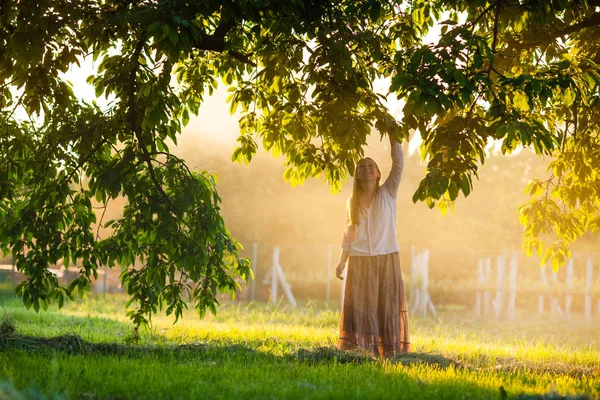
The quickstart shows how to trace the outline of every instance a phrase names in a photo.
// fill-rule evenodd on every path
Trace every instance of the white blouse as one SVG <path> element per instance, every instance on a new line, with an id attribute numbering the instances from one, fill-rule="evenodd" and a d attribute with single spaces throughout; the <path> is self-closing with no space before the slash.
<path id="1" fill-rule="evenodd" d="M 370 206 L 360 214 L 358 226 L 347 227 L 342 244 L 342 248 L 349 252 L 350 256 L 369 256 L 384 255 L 400 251 L 396 235 L 396 205 L 397 193 L 404 165 L 404 155 L 401 145 L 394 141 L 391 146 L 392 168 L 386 180 L 379 188 Z M 350 201 L 348 201 L 347 208 L 348 224 L 350 219 Z"/>

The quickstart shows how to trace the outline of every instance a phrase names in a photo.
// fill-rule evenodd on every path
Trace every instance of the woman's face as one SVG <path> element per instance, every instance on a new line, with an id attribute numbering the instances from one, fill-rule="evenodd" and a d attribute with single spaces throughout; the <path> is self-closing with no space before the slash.
<path id="1" fill-rule="evenodd" d="M 357 172 L 357 178 L 361 181 L 376 181 L 381 175 L 377 165 L 373 160 L 369 158 L 365 158 L 360 161 L 358 165 Z"/>

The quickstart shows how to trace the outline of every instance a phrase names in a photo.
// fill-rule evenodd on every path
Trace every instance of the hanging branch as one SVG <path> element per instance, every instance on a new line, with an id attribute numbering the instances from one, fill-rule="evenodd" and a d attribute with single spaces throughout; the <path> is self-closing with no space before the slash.
<path id="1" fill-rule="evenodd" d="M 142 133 L 141 126 L 138 122 L 137 107 L 135 96 L 137 91 L 137 74 L 140 64 L 138 60 L 145 44 L 146 39 L 145 34 L 142 34 L 137 43 L 131 58 L 133 65 L 129 73 L 128 104 L 129 107 L 127 116 L 127 120 L 138 141 L 140 147 L 142 151 L 144 160 L 148 167 L 148 172 L 155 187 L 165 201 L 171 208 L 175 208 L 156 176 L 152 162 L 152 158 L 148 150 Z"/>

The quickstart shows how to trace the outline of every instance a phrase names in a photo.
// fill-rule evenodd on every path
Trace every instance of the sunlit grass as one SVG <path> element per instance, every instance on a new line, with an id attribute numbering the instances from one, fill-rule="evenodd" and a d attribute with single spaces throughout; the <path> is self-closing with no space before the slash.
<path id="1" fill-rule="evenodd" d="M 366 355 L 343 353 L 335 350 L 340 312 L 309 303 L 294 310 L 283 304 L 276 306 L 242 303 L 223 304 L 216 316 L 209 315 L 202 321 L 190 310 L 176 326 L 171 317 L 155 316 L 150 330 L 143 330 L 139 345 L 126 345 L 131 326 L 125 317 L 124 298 L 98 296 L 69 304 L 61 312 L 54 310 L 39 314 L 24 309 L 18 299 L 0 298 L 0 316 L 11 318 L 18 334 L 36 338 L 75 334 L 91 345 L 78 352 L 50 347 L 38 348 L 34 346 L 18 348 L 0 345 L 0 377 L 10 378 L 18 388 L 37 387 L 43 393 L 62 393 L 68 398 L 88 397 L 147 398 L 243 397 L 284 398 L 390 398 L 500 398 L 503 389 L 511 396 L 556 392 L 566 395 L 585 394 L 593 398 L 600 397 L 600 355 L 599 324 L 589 325 L 577 319 L 568 323 L 523 315 L 514 322 L 469 319 L 467 313 L 446 311 L 436 320 L 414 317 L 410 321 L 414 354 L 383 361 Z M 117 344 L 122 347 L 108 351 L 97 350 L 94 343 Z"/>

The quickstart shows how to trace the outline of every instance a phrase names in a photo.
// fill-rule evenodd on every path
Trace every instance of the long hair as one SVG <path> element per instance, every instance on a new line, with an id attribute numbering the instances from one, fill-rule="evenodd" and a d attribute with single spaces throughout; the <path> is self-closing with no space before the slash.
<path id="1" fill-rule="evenodd" d="M 381 173 L 377 164 L 373 159 L 368 157 L 360 160 L 357 164 L 355 169 L 353 186 L 352 193 L 350 198 L 349 217 L 349 226 L 355 226 L 359 225 L 360 218 L 360 214 L 363 210 L 360 204 L 360 195 L 365 191 L 358 177 L 358 172 L 360 164 L 365 160 L 371 160 L 375 165 L 380 176 L 377 179 L 377 191 L 379 188 L 379 184 L 381 176 Z"/>

